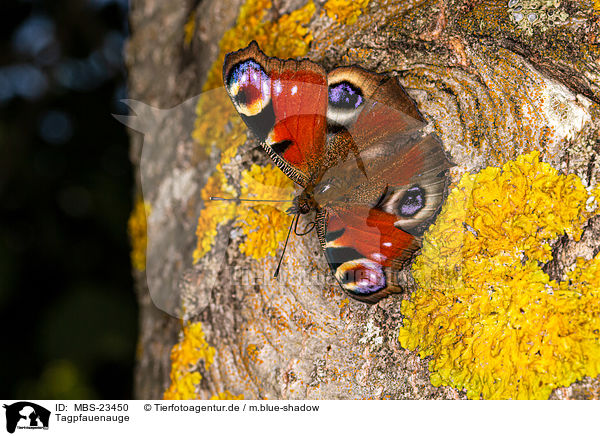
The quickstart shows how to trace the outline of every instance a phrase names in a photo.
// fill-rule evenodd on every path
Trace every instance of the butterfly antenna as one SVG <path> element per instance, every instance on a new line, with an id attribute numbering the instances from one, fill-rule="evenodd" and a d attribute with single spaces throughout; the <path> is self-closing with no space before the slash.
<path id="1" fill-rule="evenodd" d="M 298 233 L 297 228 L 299 220 L 296 220 L 296 222 L 294 228 L 294 233 L 298 236 L 302 236 L 306 235 L 311 232 L 315 228 L 316 224 L 316 222 L 314 221 L 308 224 L 304 229 L 302 233 Z"/>
<path id="2" fill-rule="evenodd" d="M 215 201 L 239 201 L 260 202 L 290 202 L 294 201 L 292 199 L 288 200 L 281 200 L 253 199 L 231 198 L 227 198 L 210 196 L 209 199 Z"/>
<path id="3" fill-rule="evenodd" d="M 287 245 L 292 229 L 293 228 L 295 228 L 295 222 L 296 224 L 299 218 L 299 214 L 296 214 L 293 219 L 290 225 L 284 245 L 284 247 L 278 263 L 278 265 L 273 277 L 277 278 L 279 273 L 282 262 Z"/>

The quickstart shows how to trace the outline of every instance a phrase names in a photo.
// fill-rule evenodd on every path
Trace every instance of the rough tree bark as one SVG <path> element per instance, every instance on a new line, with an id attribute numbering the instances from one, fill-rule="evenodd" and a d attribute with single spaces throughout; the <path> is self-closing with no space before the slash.
<path id="1" fill-rule="evenodd" d="M 192 115 L 178 115 L 175 111 L 150 113 L 145 135 L 131 133 L 131 158 L 139 173 L 143 146 L 152 140 L 161 144 L 150 158 L 152 182 L 144 186 L 144 198 L 151 206 L 148 240 L 159 259 L 149 260 L 146 272 L 135 272 L 140 306 L 140 335 L 135 397 L 161 398 L 170 385 L 170 351 L 180 338 L 182 321 L 155 307 L 146 284 L 159 288 L 161 295 L 180 296 L 160 305 L 182 315 L 185 324 L 201 321 L 206 340 L 216 351 L 212 364 L 196 366 L 202 377 L 196 388 L 197 398 L 209 398 L 225 390 L 248 399 L 257 398 L 465 398 L 464 391 L 431 385 L 426 360 L 399 346 L 400 301 L 407 296 L 393 296 L 373 306 L 347 300 L 336 285 L 317 283 L 295 286 L 294 274 L 329 273 L 315 235 L 293 239 L 286 254 L 287 280 L 258 282 L 254 286 L 242 285 L 223 271 L 214 285 L 204 277 L 211 260 L 194 266 L 192 260 L 198 216 L 204 206 L 200 193 L 215 164 L 214 156 L 201 159 L 191 135 L 194 105 L 180 106 Z M 476 172 L 487 166 L 501 164 L 531 149 L 542 150 L 542 159 L 566 173 L 574 173 L 591 185 L 598 181 L 598 141 L 600 93 L 597 38 L 600 25 L 598 1 L 489 0 L 379 1 L 361 2 L 360 16 L 345 21 L 323 13 L 325 1 L 316 1 L 316 11 L 305 26 L 312 37 L 306 56 L 328 68 L 351 64 L 397 76 L 437 132 L 456 165 L 454 180 L 467 171 Z M 131 0 L 131 36 L 126 52 L 131 98 L 157 108 L 172 108 L 199 94 L 213 64 L 219 55 L 219 40 L 235 23 L 243 1 L 235 0 L 169 1 Z M 228 226 L 219 228 L 214 247 L 226 254 L 223 262 L 253 277 L 262 277 L 276 267 L 276 256 L 258 262 L 233 249 L 241 237 Z M 553 245 L 554 260 L 545 270 L 558 275 L 578 254 L 600 251 L 600 223 L 592 218 L 580 243 L 560 239 Z M 233 175 L 253 162 L 265 163 L 269 160 L 254 149 L 256 145 L 250 138 L 239 150 L 246 156 L 227 167 Z M 259 20 L 276 22 L 283 15 L 304 7 L 305 0 L 276 1 Z M 599 380 L 588 378 L 553 393 L 554 398 L 577 398 L 599 387 Z M 415 285 L 407 273 L 407 293 Z M 211 265 L 219 272 L 222 265 Z"/>

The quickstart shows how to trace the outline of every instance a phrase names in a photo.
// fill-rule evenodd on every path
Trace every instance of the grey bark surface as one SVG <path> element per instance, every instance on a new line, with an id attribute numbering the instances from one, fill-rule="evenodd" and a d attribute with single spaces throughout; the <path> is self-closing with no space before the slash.
<path id="1" fill-rule="evenodd" d="M 179 107 L 181 111 L 147 111 L 145 125 L 131 135 L 131 159 L 138 171 L 138 189 L 142 175 L 153 182 L 143 188 L 144 199 L 153 206 L 147 238 L 153 244 L 146 272 L 135 274 L 140 305 L 140 332 L 135 396 L 141 399 L 161 398 L 169 384 L 170 352 L 181 330 L 181 320 L 158 309 L 148 290 L 148 283 L 169 298 L 158 305 L 173 314 L 185 305 L 184 321 L 201 321 L 209 344 L 216 349 L 215 362 L 204 373 L 198 396 L 203 399 L 226 390 L 249 399 L 387 398 L 404 399 L 465 398 L 465 394 L 450 387 L 432 387 L 426 361 L 399 346 L 400 294 L 372 306 L 353 301 L 344 304 L 345 296 L 335 284 L 318 281 L 297 287 L 300 276 L 328 277 L 328 268 L 315 235 L 293 239 L 287 252 L 281 280 L 267 280 L 278 259 L 257 261 L 242 256 L 236 248 L 240 237 L 231 226 L 220 226 L 214 249 L 224 254 L 192 265 L 196 223 L 203 204 L 199 194 L 215 163 L 195 160 L 192 137 L 193 101 L 181 104 L 200 93 L 208 71 L 217 56 L 222 35 L 234 24 L 242 1 L 205 0 L 195 5 L 185 1 L 131 0 L 131 38 L 126 49 L 130 98 L 160 109 Z M 600 80 L 596 40 L 600 21 L 592 3 L 561 1 L 562 22 L 517 23 L 507 1 L 371 2 L 355 25 L 333 25 L 328 17 L 317 12 L 307 28 L 315 35 L 307 56 L 328 68 L 353 63 L 367 69 L 396 75 L 444 143 L 460 173 L 479 170 L 525 152 L 536 142 L 547 150 L 545 160 L 565 172 L 574 173 L 590 184 L 598 182 Z M 592 218 L 580 243 L 558 240 L 553 247 L 554 260 L 545 268 L 552 278 L 558 278 L 575 257 L 600 251 L 600 223 Z M 250 139 L 243 147 L 244 155 L 226 168 L 239 183 L 239 171 L 253 162 L 268 163 L 267 158 L 254 149 L 257 144 Z M 570 387 L 556 389 L 552 398 L 583 398 L 600 388 L 599 380 L 586 378 Z M 191 47 L 184 47 L 184 25 L 193 10 L 197 15 L 197 29 Z M 275 2 L 275 16 L 297 9 L 303 2 Z M 544 125 L 561 125 L 562 138 L 546 139 Z M 147 167 L 140 169 L 143 150 L 151 139 L 155 144 Z M 523 100 L 533 114 L 529 132 L 524 127 Z M 220 271 L 216 285 L 205 279 L 207 270 Z M 248 359 L 248 347 L 259 344 L 259 359 Z M 235 270 L 244 272 L 250 286 L 233 279 Z M 414 287 L 409 273 L 405 274 L 407 295 Z M 534 91 L 548 95 L 542 103 L 532 96 Z"/>

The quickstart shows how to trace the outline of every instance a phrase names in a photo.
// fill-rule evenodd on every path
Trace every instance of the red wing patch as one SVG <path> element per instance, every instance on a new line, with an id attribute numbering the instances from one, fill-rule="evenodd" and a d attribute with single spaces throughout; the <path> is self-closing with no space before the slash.
<path id="1" fill-rule="evenodd" d="M 315 172 L 324 156 L 326 130 L 327 88 L 325 76 L 312 71 L 299 71 L 295 61 L 287 61 L 280 73 L 273 73 L 271 80 L 271 92 L 275 121 L 275 125 L 266 140 L 266 144 L 272 148 L 275 153 L 307 175 Z"/>

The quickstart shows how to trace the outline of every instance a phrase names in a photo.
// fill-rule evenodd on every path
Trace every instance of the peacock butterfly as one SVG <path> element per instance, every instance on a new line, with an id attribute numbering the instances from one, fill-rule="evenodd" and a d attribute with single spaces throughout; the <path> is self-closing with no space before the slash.
<path id="1" fill-rule="evenodd" d="M 420 247 L 422 234 L 438 213 L 443 200 L 448 179 L 447 171 L 451 166 L 436 135 L 423 132 L 425 122 L 417 107 L 395 78 L 370 72 L 354 66 L 337 68 L 327 73 L 324 68 L 309 60 L 283 60 L 267 57 L 253 41 L 249 46 L 226 56 L 223 69 L 225 87 L 237 111 L 277 166 L 292 180 L 304 189 L 287 212 L 295 215 L 296 223 L 299 216 L 314 211 L 318 237 L 332 272 L 342 288 L 352 297 L 363 302 L 374 303 L 393 293 L 402 291 L 395 273 L 403 267 Z"/>

